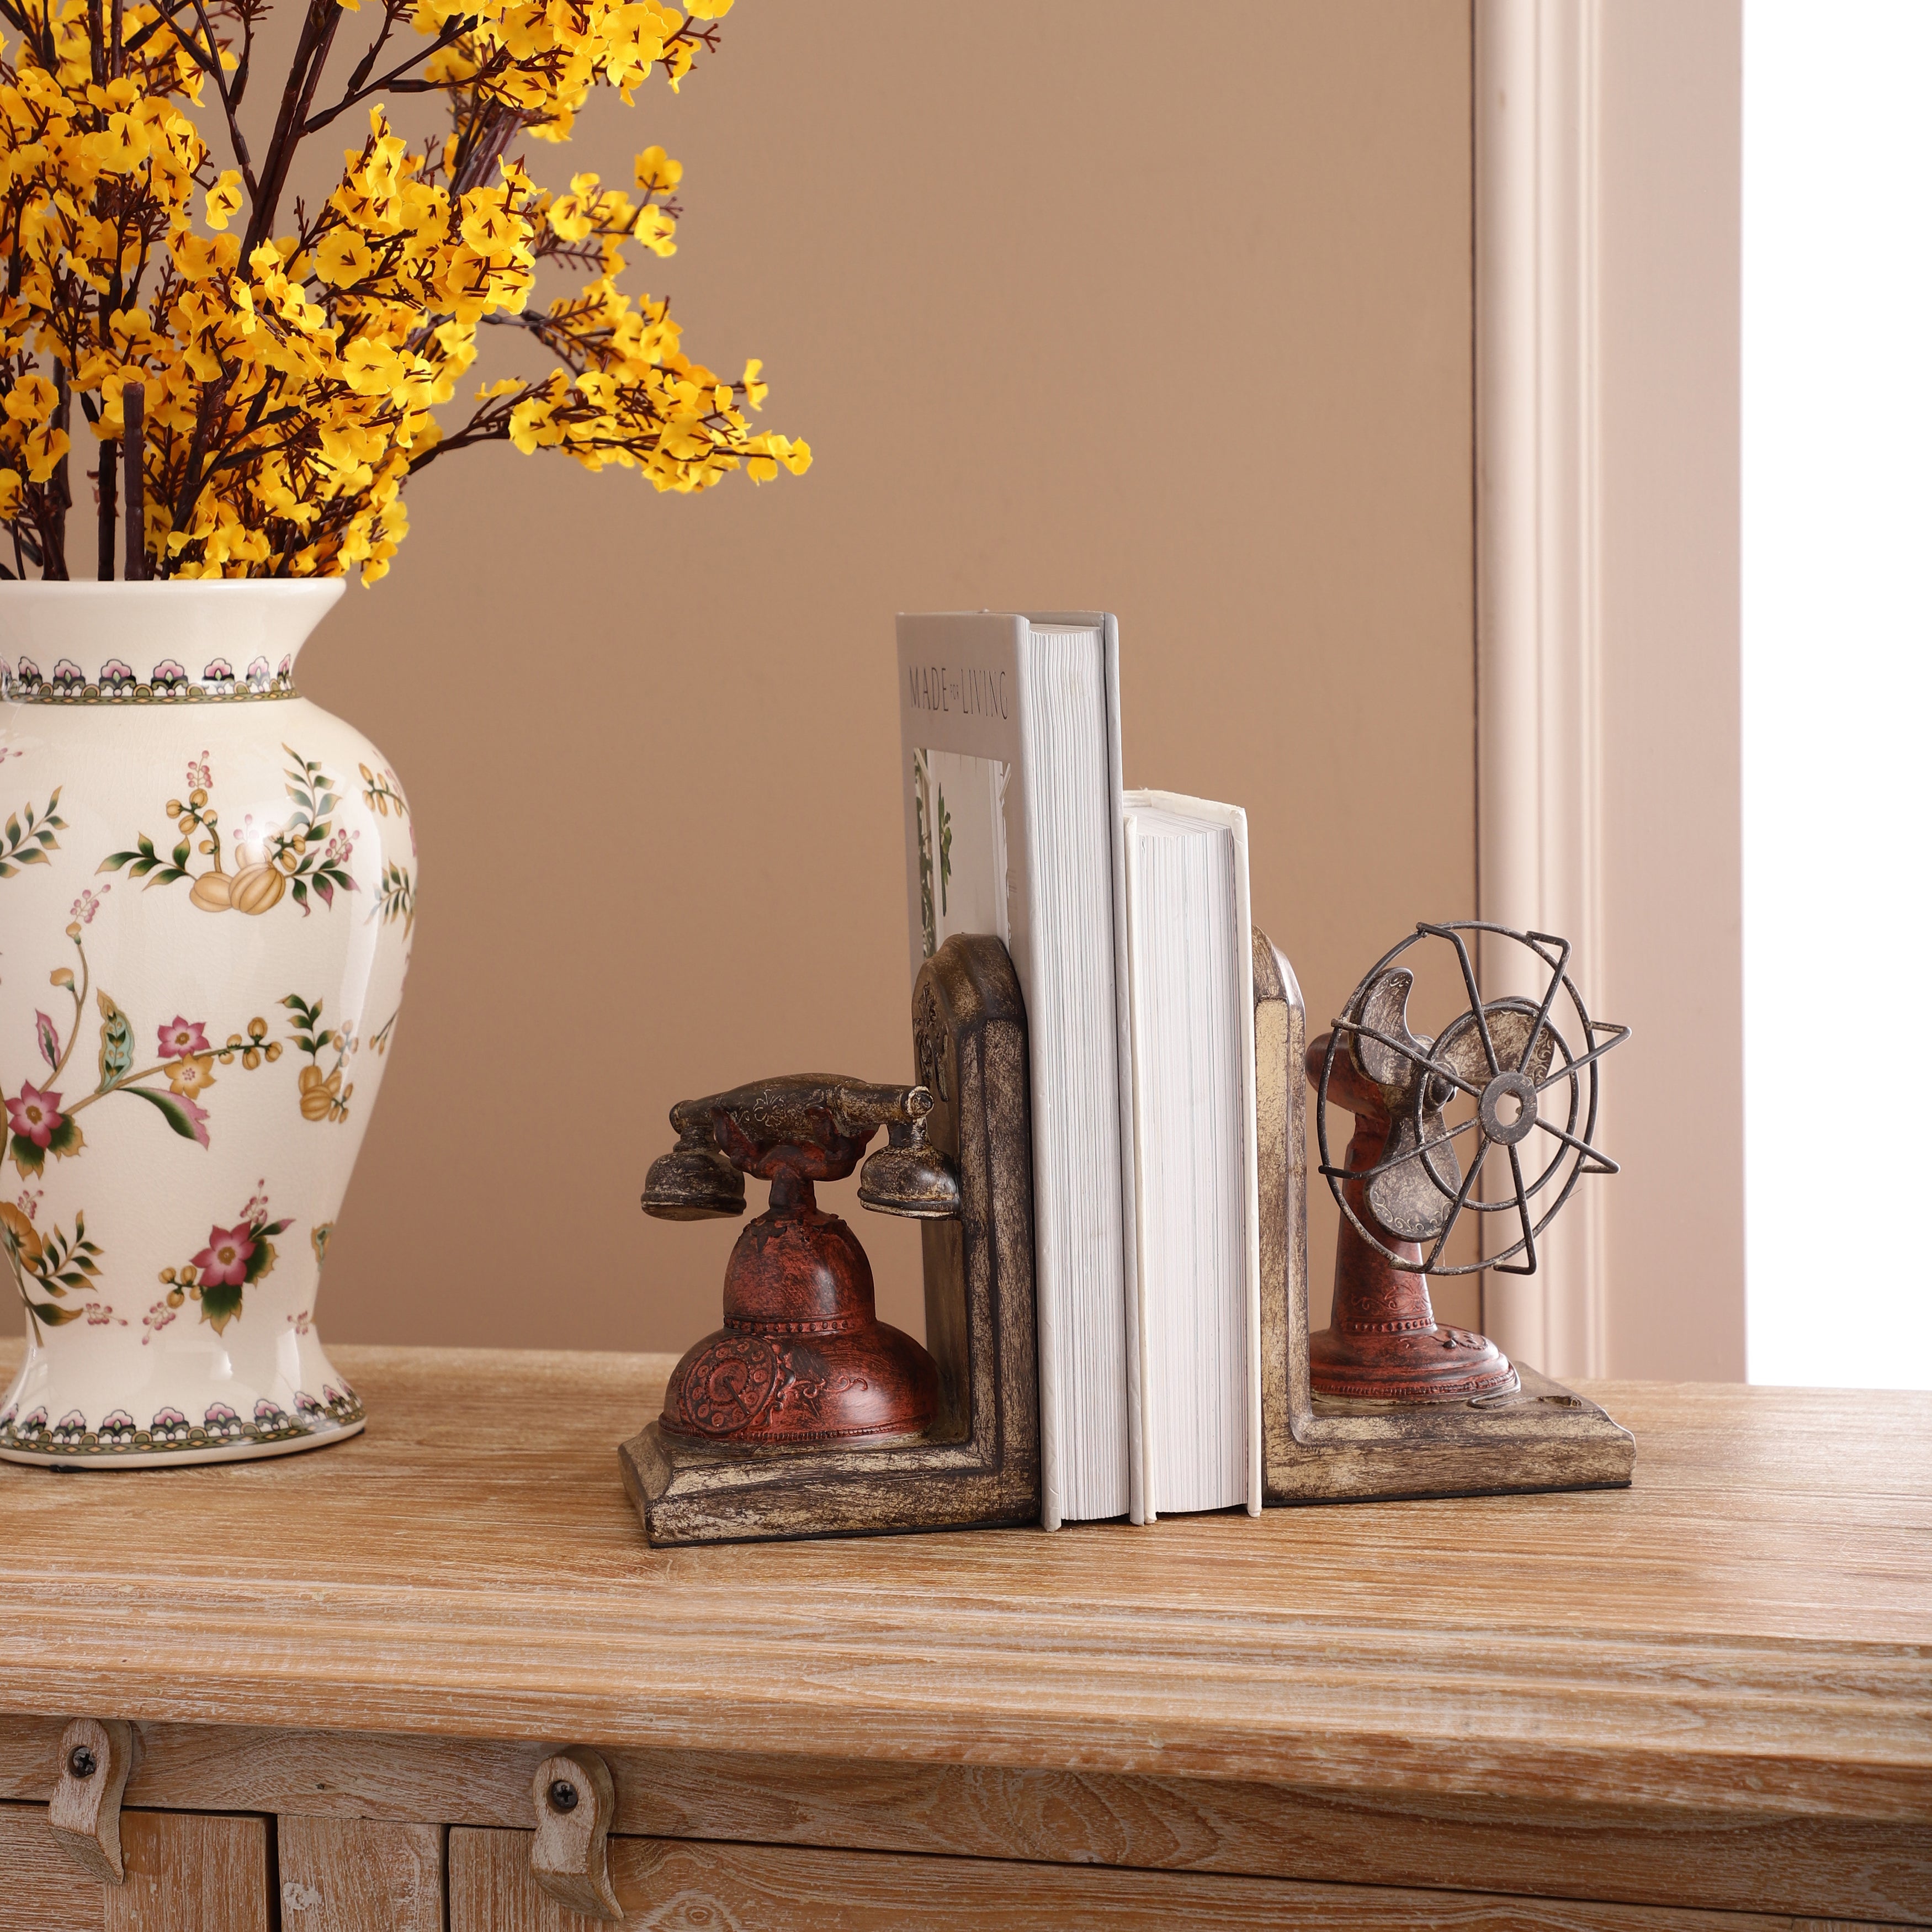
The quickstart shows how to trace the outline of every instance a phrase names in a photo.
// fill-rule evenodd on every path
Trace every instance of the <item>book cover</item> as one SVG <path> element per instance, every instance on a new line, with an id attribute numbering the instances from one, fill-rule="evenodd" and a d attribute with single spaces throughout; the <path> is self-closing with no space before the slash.
<path id="1" fill-rule="evenodd" d="M 903 614 L 898 651 L 910 966 L 912 974 L 954 932 L 992 933 L 1006 945 L 1028 1010 L 1041 1384 L 1043 1523 L 1122 1514 L 1142 1518 L 1138 1370 L 1127 1082 L 1125 881 L 1121 827 L 1117 626 L 1104 613 Z"/>

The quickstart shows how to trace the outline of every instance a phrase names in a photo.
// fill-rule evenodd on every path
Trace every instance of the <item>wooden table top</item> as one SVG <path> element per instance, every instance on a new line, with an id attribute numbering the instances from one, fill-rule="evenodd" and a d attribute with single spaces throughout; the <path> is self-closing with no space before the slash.
<path id="1" fill-rule="evenodd" d="M 1532 1790 L 1549 1799 L 1712 1805 L 1906 1820 L 1932 1818 L 1932 1396 L 1609 1383 L 1582 1385 L 1637 1436 L 1636 1482 L 1629 1492 L 1285 1510 L 1123 1525 L 653 1552 L 620 1487 L 615 1445 L 658 1409 L 669 1357 L 341 1348 L 335 1354 L 368 1404 L 368 1433 L 341 1445 L 274 1461 L 175 1471 L 66 1474 L 0 1464 L 0 1711 L 925 1760 L 1477 1792 Z"/>

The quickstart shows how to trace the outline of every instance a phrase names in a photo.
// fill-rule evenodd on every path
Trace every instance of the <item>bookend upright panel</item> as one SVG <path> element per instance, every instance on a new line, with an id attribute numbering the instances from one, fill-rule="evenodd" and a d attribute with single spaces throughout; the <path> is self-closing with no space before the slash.
<path id="1" fill-rule="evenodd" d="M 1039 1520 L 1041 1478 L 1034 1259 L 1032 1167 L 1025 1010 L 1005 947 L 994 938 L 951 938 L 920 970 L 911 1005 L 919 1087 L 891 1091 L 915 1096 L 921 1112 L 910 1136 L 898 1128 L 873 1162 L 902 1154 L 908 1138 L 937 1152 L 958 1175 L 957 1207 L 884 1209 L 921 1214 L 926 1333 L 937 1386 L 922 1391 L 932 1420 L 918 1434 L 889 1434 L 890 1416 L 868 1442 L 711 1440 L 655 1419 L 619 1450 L 624 1480 L 651 1543 L 658 1545 L 789 1539 L 1023 1524 Z M 708 1129 L 682 1118 L 688 1102 L 674 1116 L 692 1142 L 708 1139 Z M 861 1176 L 861 1202 L 880 1208 L 882 1202 Z M 738 1212 L 728 1205 L 705 1205 L 695 1213 Z M 715 1340 L 728 1347 L 732 1323 Z M 700 1156 L 724 1166 L 715 1148 Z"/>
<path id="2" fill-rule="evenodd" d="M 1403 1402 L 1329 1397 L 1314 1392 L 1310 1380 L 1306 1214 L 1308 1107 L 1306 1018 L 1299 988 L 1287 960 L 1258 928 L 1253 933 L 1262 1294 L 1263 1492 L 1267 1504 L 1535 1492 L 1628 1485 L 1634 1461 L 1634 1438 L 1598 1406 L 1518 1362 L 1519 1388 L 1505 1394 L 1460 1400 Z"/>

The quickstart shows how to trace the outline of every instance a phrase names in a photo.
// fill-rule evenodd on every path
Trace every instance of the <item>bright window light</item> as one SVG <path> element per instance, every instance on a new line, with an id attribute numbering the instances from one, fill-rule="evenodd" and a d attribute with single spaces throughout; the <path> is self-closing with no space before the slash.
<path id="1" fill-rule="evenodd" d="M 1913 1346 L 1932 1305 L 1932 1056 L 1922 1027 L 1932 916 L 1932 5 L 1922 0 L 1745 0 L 1742 345 L 1742 712 L 1748 1373 L 1753 1382 L 1932 1388 L 1932 1357 Z M 1685 1105 L 1695 1106 L 1696 1069 L 1685 1069 Z"/>

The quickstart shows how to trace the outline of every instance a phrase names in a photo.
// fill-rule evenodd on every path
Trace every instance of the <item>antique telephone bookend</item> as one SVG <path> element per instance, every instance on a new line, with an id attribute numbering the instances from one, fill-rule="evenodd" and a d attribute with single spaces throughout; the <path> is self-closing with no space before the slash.
<path id="1" fill-rule="evenodd" d="M 922 970 L 913 999 L 918 1085 L 890 1086 L 818 1074 L 772 1078 L 679 1104 L 670 1115 L 678 1144 L 652 1166 L 642 1201 L 646 1214 L 668 1220 L 742 1214 L 746 1174 L 770 1182 L 770 1206 L 741 1232 L 725 1270 L 723 1326 L 682 1357 L 668 1383 L 662 1413 L 620 1450 L 625 1480 L 653 1544 L 782 1538 L 1030 1522 L 1040 1509 L 1030 1138 L 1024 1009 L 1010 959 L 997 939 L 956 936 Z M 864 1208 L 922 1221 L 926 1324 L 932 1352 L 876 1318 L 871 1265 L 850 1227 L 818 1205 L 814 1184 L 848 1176 L 882 1126 L 888 1136 L 860 1170 L 859 1199 Z"/>
<path id="2" fill-rule="evenodd" d="M 1570 948 L 1562 939 L 1472 922 L 1420 926 L 1364 975 L 1330 1032 L 1308 1046 L 1300 998 L 1287 962 L 1257 932 L 1255 961 L 1264 1254 L 1264 1492 L 1269 1502 L 1542 1490 L 1628 1484 L 1634 1460 L 1634 1439 L 1595 1405 L 1504 1355 L 1483 1335 L 1436 1321 L 1426 1278 L 1478 1272 L 1535 1273 L 1538 1240 L 1584 1176 L 1618 1172 L 1595 1145 L 1600 1059 L 1629 1034 L 1628 1028 L 1592 1019 L 1568 971 Z M 1340 1208 L 1330 1326 L 1310 1336 L 1306 1311 L 1305 1080 L 1315 1088 L 1320 1168 Z M 1415 975 L 1400 956 L 1429 939 L 1448 946 L 1468 1006 L 1432 1040 L 1411 1030 L 1407 1010 Z M 1484 934 L 1486 962 L 1514 944 L 1532 955 L 1540 997 L 1483 998 L 1466 934 Z M 1463 1213 L 1500 1216 L 1508 1234 L 1474 1262 L 1447 1259 L 1453 1229 Z M 1331 1101 L 1354 1117 L 1354 1132 L 1339 1165 L 1330 1156 L 1325 1108 Z M 1506 1184 L 1477 1192 L 1488 1172 L 1506 1174 Z"/>

